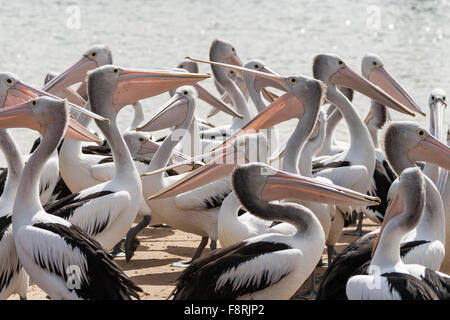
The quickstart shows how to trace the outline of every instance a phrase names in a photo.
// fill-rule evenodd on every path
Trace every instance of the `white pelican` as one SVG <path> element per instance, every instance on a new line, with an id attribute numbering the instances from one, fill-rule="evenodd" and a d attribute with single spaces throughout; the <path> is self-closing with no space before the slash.
<path id="1" fill-rule="evenodd" d="M 105 136 L 113 155 L 115 173 L 113 179 L 103 183 L 95 185 L 51 204 L 45 209 L 51 213 L 67 219 L 84 230 L 109 250 L 120 241 L 130 228 L 142 203 L 142 189 L 138 171 L 116 123 L 116 117 L 121 108 L 135 101 L 155 95 L 182 84 L 196 82 L 208 77 L 208 75 L 157 71 L 129 70 L 110 65 L 106 65 L 93 70 L 88 74 L 87 85 L 89 101 L 93 111 L 112 120 L 110 125 L 98 122 L 97 125 Z"/>
<path id="2" fill-rule="evenodd" d="M 12 225 L 12 218 L 11 214 L 24 163 L 18 148 L 11 135 L 6 129 L 0 129 L 0 148 L 6 159 L 8 167 L 7 177 L 4 191 L 0 197 L 0 300 L 6 300 L 11 294 L 16 293 L 19 295 L 21 300 L 26 300 L 26 293 L 29 283 L 29 278 L 22 266 L 19 260 L 14 244 Z"/>
<path id="3" fill-rule="evenodd" d="M 418 224 L 425 205 L 426 184 L 420 168 L 407 168 L 401 174 L 389 193 L 391 201 L 386 213 L 386 216 L 372 251 L 372 258 L 368 270 L 368 275 L 356 275 L 350 278 L 346 285 L 346 293 L 349 300 L 423 300 L 450 299 L 450 277 L 418 264 L 405 264 L 400 257 L 400 245 L 402 238 Z"/>
<path id="4" fill-rule="evenodd" d="M 450 168 L 450 149 L 429 134 L 425 128 L 413 122 L 391 122 L 384 131 L 384 151 L 389 162 L 394 171 L 399 174 L 408 168 L 413 167 L 417 161 L 431 162 L 444 168 Z M 439 192 L 429 178 L 425 176 L 426 190 L 426 201 L 425 208 L 418 225 L 402 239 L 402 245 L 401 258 L 406 263 L 415 263 L 423 265 L 433 270 L 438 270 L 444 257 L 445 225 L 444 211 L 442 202 Z M 318 299 L 345 299 L 345 285 L 352 274 L 361 268 L 363 264 L 370 260 L 370 254 L 378 232 L 371 232 L 351 244 L 340 253 L 329 267 L 320 286 Z"/>
<path id="5" fill-rule="evenodd" d="M 48 94 L 31 86 L 19 80 L 14 74 L 8 73 L 0 73 L 0 107 L 5 107 L 10 106 L 27 101 L 39 95 Z M 40 198 L 42 204 L 46 204 L 50 199 L 58 180 L 58 155 L 56 149 L 48 161 L 45 163 L 43 171 L 40 177 Z M 77 126 L 76 120 L 70 119 L 69 122 L 69 126 Z M 24 161 L 27 161 L 29 155 L 24 157 Z M 2 175 L 2 179 L 6 179 L 6 174 Z"/>
<path id="6" fill-rule="evenodd" d="M 219 141 L 207 140 L 200 139 L 198 123 L 194 115 L 186 132 L 183 128 L 176 128 L 173 133 L 173 138 L 182 140 L 178 143 L 181 147 L 182 154 L 186 154 L 192 157 L 201 155 L 204 151 L 209 151 L 219 144 Z M 189 95 L 192 99 L 196 99 L 197 94 L 214 106 L 219 110 L 235 117 L 240 117 L 240 115 L 219 100 L 214 98 L 206 89 L 198 84 L 194 84 L 191 88 L 187 87 L 176 91 L 186 96 Z M 134 243 L 137 236 L 144 228 L 150 224 L 152 214 L 150 210 L 145 211 L 141 210 L 141 215 L 145 217 L 138 225 L 130 229 L 126 238 L 125 245 L 126 259 L 129 260 L 132 258 L 134 251 L 132 244 Z M 160 116 L 159 120 L 160 124 L 158 129 L 168 128 L 179 125 L 181 120 L 180 115 L 174 113 L 170 115 Z M 189 114 L 194 114 L 196 103 L 189 103 L 188 108 L 194 109 L 186 112 Z M 139 171 L 141 174 L 145 172 L 148 166 Z M 148 207 L 143 200 L 141 207 Z M 148 193 L 144 187 L 144 195 Z M 159 221 L 158 217 L 156 220 Z"/>
<path id="7" fill-rule="evenodd" d="M 237 168 L 232 175 L 233 189 L 245 208 L 251 213 L 262 219 L 270 221 L 274 220 L 292 224 L 297 231 L 292 235 L 264 234 L 215 251 L 196 260 L 179 277 L 173 294 L 174 298 L 182 300 L 189 299 L 209 300 L 226 299 L 290 299 L 315 268 L 324 247 L 325 237 L 319 221 L 309 209 L 293 203 L 279 203 L 269 202 L 274 200 L 293 199 L 312 201 L 344 203 L 348 205 L 366 205 L 375 199 L 341 187 L 321 183 L 314 180 L 280 171 L 261 163 L 252 163 Z"/>
<path id="8" fill-rule="evenodd" d="M 445 112 L 447 107 L 446 100 L 446 94 L 444 90 L 439 88 L 435 88 L 430 94 L 428 102 L 429 104 L 430 112 L 429 129 L 431 134 L 441 142 L 446 143 L 446 132 L 444 126 L 445 116 Z M 439 173 L 439 167 L 433 164 L 426 163 L 423 170 L 426 175 L 437 185 Z"/>
<path id="9" fill-rule="evenodd" d="M 214 77 L 217 81 L 229 95 L 232 101 L 232 103 L 236 111 L 244 117 L 242 118 L 233 118 L 231 126 L 222 126 L 203 131 L 201 137 L 204 139 L 210 139 L 214 136 L 216 140 L 220 137 L 226 137 L 247 123 L 252 117 L 245 100 L 245 97 L 237 86 L 229 76 L 229 71 L 218 66 L 212 65 L 212 69 Z M 210 49 L 210 61 L 216 61 L 239 66 L 243 66 L 243 63 L 237 54 L 235 49 L 229 42 L 219 39 L 215 39 L 212 43 Z"/>
<path id="10" fill-rule="evenodd" d="M 138 292 L 142 290 L 134 284 L 112 260 L 103 247 L 78 227 L 63 219 L 45 212 L 39 200 L 38 186 L 39 180 L 44 164 L 57 147 L 66 130 L 69 117 L 68 106 L 67 102 L 46 97 L 40 97 L 28 102 L 0 110 L 0 126 L 4 128 L 9 127 L 31 127 L 42 132 L 42 142 L 29 159 L 23 170 L 12 212 L 12 224 L 14 241 L 18 256 L 25 270 L 29 275 L 31 280 L 46 292 L 51 299 L 124 299 L 139 298 Z M 76 129 L 82 135 L 92 137 L 89 131 L 80 126 Z"/>
<path id="11" fill-rule="evenodd" d="M 69 87 L 79 82 L 84 82 L 86 74 L 88 71 L 104 65 L 113 63 L 110 49 L 105 45 L 100 44 L 93 46 L 84 53 L 81 59 L 63 72 L 50 80 L 51 81 L 46 82 L 42 90 L 60 97 L 67 97 L 71 102 L 70 98 L 72 98 L 73 92 Z M 83 95 L 83 92 L 79 92 Z M 83 98 L 79 95 L 80 98 Z"/>
<path id="12" fill-rule="evenodd" d="M 346 65 L 344 61 L 335 55 L 329 54 L 316 55 L 313 64 L 313 73 L 315 78 L 323 81 L 327 86 L 327 100 L 338 108 L 346 122 L 350 132 L 350 147 L 342 157 L 341 161 L 337 162 L 329 168 L 321 171 L 315 175 L 328 178 L 336 184 L 350 188 L 362 193 L 366 193 L 371 190 L 376 161 L 374 147 L 369 131 L 348 99 L 336 88 L 337 84 L 357 91 L 384 105 L 406 114 L 415 115 L 399 103 L 378 89 L 373 84 L 357 74 Z M 329 259 L 334 253 L 334 243 L 338 240 L 344 225 L 344 218 L 348 208 L 337 208 L 328 239 Z M 386 73 L 382 73 L 379 77 L 387 87 L 398 86 L 396 82 Z M 404 90 L 397 89 L 395 97 L 404 95 Z"/>
<path id="13" fill-rule="evenodd" d="M 217 241 L 217 219 L 219 208 L 211 204 L 221 200 L 231 192 L 230 187 L 227 181 L 214 196 L 204 201 L 198 201 L 202 199 L 182 199 L 179 201 L 175 198 L 166 199 L 154 201 L 146 201 L 154 217 L 171 227 L 202 236 L 202 240 L 192 259 L 193 261 L 200 255 L 207 243 L 209 238 L 213 241 Z M 147 171 L 153 171 L 167 166 L 173 151 L 179 142 L 179 132 L 182 130 L 188 130 L 192 123 L 194 117 L 195 103 L 195 90 L 191 87 L 183 87 L 178 89 L 170 101 L 162 106 L 148 122 L 136 129 L 140 131 L 154 131 L 174 126 L 173 130 L 165 139 L 154 155 Z M 148 176 L 142 177 L 143 194 L 145 199 L 169 185 L 173 182 L 180 179 L 180 176 L 164 177 L 164 172 Z M 127 236 L 127 242 L 129 237 L 134 237 L 136 233 L 136 229 L 135 232 Z M 212 243 L 212 247 L 215 248 L 215 243 Z"/>

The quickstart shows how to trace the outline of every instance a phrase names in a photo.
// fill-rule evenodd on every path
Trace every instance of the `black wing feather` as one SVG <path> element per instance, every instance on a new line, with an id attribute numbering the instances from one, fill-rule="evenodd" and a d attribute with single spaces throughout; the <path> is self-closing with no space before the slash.
<path id="1" fill-rule="evenodd" d="M 352 276 L 360 274 L 368 274 L 367 272 L 371 259 L 371 254 L 377 235 L 376 233 L 370 233 L 351 243 L 339 254 L 335 258 L 324 274 L 323 279 L 319 287 L 317 299 L 320 300 L 346 300 L 346 285 L 348 281 Z M 429 243 L 429 241 L 421 240 L 423 241 L 412 241 L 401 244 L 400 253 L 401 257 L 405 256 L 413 248 L 423 244 Z"/>
<path id="2" fill-rule="evenodd" d="M 189 300 L 193 299 L 204 300 L 230 300 L 246 294 L 262 290 L 267 287 L 273 284 L 268 282 L 267 275 L 267 271 L 263 276 L 259 284 L 249 283 L 238 288 L 233 288 L 233 285 L 228 281 L 216 291 L 216 284 L 219 277 L 225 272 L 246 262 L 256 258 L 261 255 L 277 251 L 291 249 L 291 247 L 283 243 L 266 242 L 262 241 L 249 244 L 244 241 L 225 248 L 216 250 L 211 253 L 201 257 L 194 261 L 182 274 L 178 279 L 173 294 L 175 300 Z"/>
<path id="3" fill-rule="evenodd" d="M 84 299 L 101 300 L 128 300 L 133 297 L 139 300 L 139 293 L 143 291 L 129 279 L 113 260 L 111 256 L 106 252 L 98 242 L 88 236 L 85 232 L 75 225 L 69 227 L 55 223 L 37 223 L 32 226 L 43 229 L 59 235 L 65 242 L 73 248 L 77 248 L 84 254 L 86 261 L 88 274 L 86 279 L 80 284 L 79 288 L 73 288 L 80 297 Z M 62 273 L 58 268 L 50 267 L 49 271 L 60 276 L 67 281 L 68 277 L 65 270 Z M 42 257 L 34 257 L 41 267 L 46 268 L 45 264 Z"/>
<path id="4" fill-rule="evenodd" d="M 398 292 L 402 300 L 438 300 L 439 298 L 433 289 L 433 288 L 428 285 L 415 277 L 408 274 L 393 272 L 389 273 L 385 273 L 381 275 L 387 278 L 388 285 L 391 292 L 394 290 Z"/>

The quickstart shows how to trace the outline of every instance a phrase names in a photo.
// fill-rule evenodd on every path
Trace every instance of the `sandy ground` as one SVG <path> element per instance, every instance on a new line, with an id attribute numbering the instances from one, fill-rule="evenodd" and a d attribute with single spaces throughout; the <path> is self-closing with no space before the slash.
<path id="1" fill-rule="evenodd" d="M 126 262 L 124 258 L 117 258 L 116 261 L 131 279 L 143 289 L 141 299 L 146 300 L 167 299 L 174 287 L 174 283 L 184 269 L 177 267 L 172 267 L 171 264 L 175 262 L 188 261 L 193 254 L 200 241 L 201 237 L 191 234 L 169 228 L 155 228 L 151 227 L 145 229 L 138 238 L 141 243 L 134 256 L 130 262 Z M 47 299 L 45 292 L 40 289 L 37 285 L 31 285 L 28 290 L 28 299 L 33 300 Z M 358 237 L 343 234 L 336 246 L 336 250 L 341 251 L 350 242 Z M 371 221 L 365 218 L 363 225 L 363 230 L 371 231 L 379 227 Z M 318 267 L 316 274 L 318 278 L 324 273 L 326 267 Z M 299 291 L 300 292 L 307 288 L 308 283 L 305 283 Z M 350 226 L 343 231 L 353 230 L 356 226 Z M 326 261 L 326 251 L 324 249 L 323 260 Z M 11 296 L 10 299 L 18 299 L 18 296 Z M 319 283 L 319 280 L 316 283 L 316 289 Z"/>

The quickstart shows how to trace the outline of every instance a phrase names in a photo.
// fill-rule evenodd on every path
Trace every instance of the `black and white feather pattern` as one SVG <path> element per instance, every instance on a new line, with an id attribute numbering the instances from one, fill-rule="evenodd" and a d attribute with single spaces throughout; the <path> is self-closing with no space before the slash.
<path id="1" fill-rule="evenodd" d="M 351 243 L 339 254 L 335 258 L 324 274 L 323 279 L 319 287 L 317 298 L 319 300 L 343 300 L 347 299 L 346 292 L 346 285 L 348 281 L 353 275 L 366 274 L 371 260 L 371 253 L 378 233 L 372 232 Z M 429 243 L 429 241 L 412 241 L 401 244 L 400 255 L 403 257 L 414 248 L 421 245 Z"/>
<path id="2" fill-rule="evenodd" d="M 99 243 L 91 238 L 78 227 L 74 225 L 57 223 L 37 223 L 19 230 L 17 238 L 22 248 L 34 262 L 49 273 L 60 278 L 61 284 L 65 286 L 64 290 L 71 291 L 76 298 L 83 299 L 109 300 L 139 298 L 138 292 L 143 291 L 132 282 L 114 262 L 107 252 L 103 249 Z M 71 288 L 65 285 L 68 281 L 74 266 L 78 268 L 79 272 L 78 276 L 79 282 Z"/>
<path id="3" fill-rule="evenodd" d="M 289 273 L 289 263 L 286 261 L 277 261 L 278 267 L 272 268 L 261 260 L 264 256 L 286 250 L 292 249 L 288 244 L 264 241 L 252 242 L 243 241 L 234 245 L 221 249 L 216 250 L 209 254 L 201 257 L 194 261 L 182 274 L 177 281 L 175 291 L 172 293 L 175 300 L 196 299 L 202 300 L 235 299 L 264 289 L 280 281 L 283 277 Z"/>

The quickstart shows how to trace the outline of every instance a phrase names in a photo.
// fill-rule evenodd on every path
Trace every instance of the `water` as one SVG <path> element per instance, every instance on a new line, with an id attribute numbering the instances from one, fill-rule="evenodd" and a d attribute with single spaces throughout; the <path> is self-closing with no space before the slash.
<path id="1" fill-rule="evenodd" d="M 151 69 L 170 69 L 186 56 L 207 58 L 211 41 L 215 38 L 225 39 L 233 43 L 243 61 L 255 58 L 261 59 L 273 70 L 285 75 L 311 74 L 311 61 L 315 54 L 329 52 L 338 54 L 354 69 L 359 71 L 362 57 L 367 52 L 376 53 L 384 59 L 385 66 L 410 93 L 419 105 L 428 110 L 428 95 L 433 88 L 440 87 L 450 92 L 450 64 L 447 60 L 450 55 L 450 1 L 331 1 L 252 1 L 238 2 L 229 0 L 213 1 L 62 1 L 14 1 L 0 0 L 0 70 L 12 72 L 26 82 L 41 86 L 46 73 L 50 71 L 60 72 L 78 60 L 86 49 L 93 44 L 106 43 L 112 50 L 115 64 L 124 67 Z M 37 133 L 16 128 L 13 132 L 23 152 L 27 153 Z M 144 101 L 146 116 L 168 99 L 167 93 Z M 354 104 L 363 118 L 370 105 L 368 98 L 356 95 Z M 119 125 L 125 129 L 132 117 L 131 108 L 124 108 L 119 115 Z M 283 137 L 287 138 L 296 121 L 279 126 Z M 212 123 L 221 124 L 230 120 L 225 114 L 212 119 Z M 346 125 L 338 126 L 338 138 L 346 139 Z M 210 108 L 200 103 L 197 112 L 203 118 Z M 406 119 L 403 115 L 392 112 L 393 120 Z M 200 72 L 211 72 L 208 65 L 200 65 Z M 418 116 L 416 120 L 428 126 L 428 119 Z M 203 83 L 213 90 L 212 80 Z M 446 113 L 446 119 L 449 124 L 450 112 Z M 0 165 L 4 165 L 4 159 L 0 159 Z"/>

